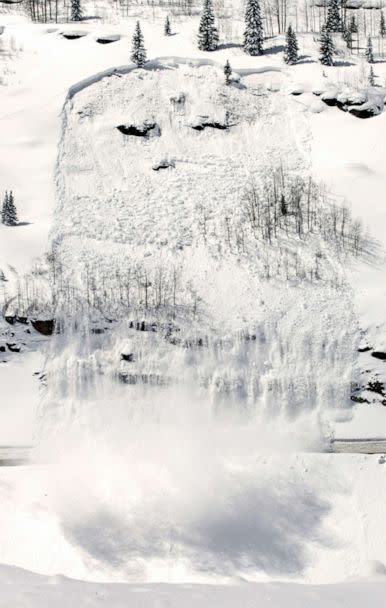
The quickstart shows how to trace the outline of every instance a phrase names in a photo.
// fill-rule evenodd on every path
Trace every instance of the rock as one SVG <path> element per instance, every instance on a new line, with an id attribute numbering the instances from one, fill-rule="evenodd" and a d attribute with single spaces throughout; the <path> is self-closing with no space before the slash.
<path id="1" fill-rule="evenodd" d="M 362 347 L 357 349 L 357 351 L 361 353 L 363 352 L 367 352 L 371 350 L 371 347 L 367 346 L 366 347 Z"/>
<path id="2" fill-rule="evenodd" d="M 79 31 L 66 31 L 61 33 L 61 36 L 69 40 L 73 40 L 81 38 L 87 35 L 87 32 Z"/>
<path id="3" fill-rule="evenodd" d="M 109 44 L 120 40 L 120 35 L 108 35 L 104 36 L 101 36 L 96 38 L 96 42 L 100 44 Z"/>
<path id="4" fill-rule="evenodd" d="M 121 353 L 121 360 L 128 362 L 133 362 L 135 361 L 134 354 L 135 353 Z"/>
<path id="5" fill-rule="evenodd" d="M 20 351 L 20 347 L 19 347 L 14 343 L 6 343 L 6 345 L 9 351 L 12 352 L 19 353 Z"/>
<path id="6" fill-rule="evenodd" d="M 11 325 L 14 325 L 16 321 L 16 316 L 14 315 L 6 315 L 4 318 L 7 323 Z"/>
<path id="7" fill-rule="evenodd" d="M 354 108 L 348 108 L 348 112 L 353 115 L 359 118 L 363 119 L 370 118 L 379 114 L 379 113 L 374 107 L 366 105 L 358 108 L 352 107 Z"/>
<path id="8" fill-rule="evenodd" d="M 35 330 L 42 334 L 42 335 L 49 336 L 53 334 L 55 323 L 54 319 L 51 319 L 47 320 L 31 320 L 31 323 Z"/>
<path id="9" fill-rule="evenodd" d="M 371 354 L 372 357 L 382 360 L 386 360 L 386 353 L 381 351 L 373 351 Z"/>
<path id="10" fill-rule="evenodd" d="M 222 130 L 226 130 L 228 129 L 228 125 L 217 121 L 211 121 L 205 118 L 204 119 L 196 124 L 191 125 L 192 129 L 199 131 L 201 131 L 208 127 L 211 128 Z"/>
<path id="11" fill-rule="evenodd" d="M 162 160 L 158 163 L 154 165 L 153 165 L 152 169 L 155 171 L 159 171 L 160 169 L 175 168 L 175 161 L 173 160 L 169 160 L 163 159 L 165 160 Z"/>
<path id="12" fill-rule="evenodd" d="M 321 100 L 327 105 L 331 107 L 336 106 L 337 104 L 337 93 L 332 91 L 327 91 L 321 95 Z"/>
<path id="13" fill-rule="evenodd" d="M 0 352 L 6 352 L 6 347 L 4 345 L 0 345 Z"/>
<path id="14" fill-rule="evenodd" d="M 182 107 L 184 106 L 186 101 L 186 97 L 184 93 L 180 93 L 178 96 L 174 96 L 170 97 L 170 102 L 176 107 Z"/>
<path id="15" fill-rule="evenodd" d="M 140 125 L 132 125 L 128 124 L 118 125 L 117 128 L 122 134 L 140 137 L 161 136 L 161 130 L 159 126 L 155 123 L 151 122 L 145 122 Z"/>
<path id="16" fill-rule="evenodd" d="M 28 317 L 22 316 L 17 316 L 16 319 L 17 322 L 24 324 L 28 324 Z"/>

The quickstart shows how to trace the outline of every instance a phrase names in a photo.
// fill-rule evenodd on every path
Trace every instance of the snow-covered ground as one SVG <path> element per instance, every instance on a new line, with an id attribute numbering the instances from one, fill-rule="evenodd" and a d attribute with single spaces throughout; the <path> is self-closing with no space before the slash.
<path id="1" fill-rule="evenodd" d="M 325 105 L 312 91 L 365 83 L 366 72 L 355 56 L 345 65 L 323 69 L 316 61 L 317 47 L 311 35 L 300 37 L 302 62 L 289 68 L 282 61 L 282 37 L 273 39 L 265 56 L 248 58 L 236 44 L 209 55 L 196 50 L 197 17 L 175 20 L 175 36 L 163 37 L 163 14 L 152 20 L 150 10 L 143 29 L 150 63 L 144 72 L 127 67 L 134 18 L 80 24 L 85 35 L 73 41 L 60 35 L 74 25 L 32 25 L 20 17 L 2 16 L 0 63 L 1 93 L 0 188 L 14 191 L 22 225 L 11 229 L 0 224 L 0 267 L 5 274 L 4 300 L 42 280 L 40 259 L 53 244 L 62 310 L 83 327 L 85 301 L 92 299 L 94 310 L 86 335 L 44 339 L 48 382 L 42 372 L 42 355 L 27 334 L 26 353 L 7 350 L 0 367 L 2 443 L 30 443 L 36 426 L 36 409 L 42 441 L 33 466 L 0 469 L 0 562 L 40 573 L 107 582 L 136 582 L 136 586 L 91 584 L 39 576 L 3 567 L 0 574 L 0 605 L 61 606 L 85 602 L 94 605 L 221 603 L 302 606 L 384 604 L 386 550 L 383 510 L 386 494 L 384 459 L 374 456 L 309 453 L 304 449 L 323 449 L 325 436 L 386 436 L 386 411 L 381 404 L 350 403 L 350 383 L 384 378 L 384 362 L 371 357 L 372 350 L 385 351 L 385 171 L 383 149 L 386 112 L 365 121 Z M 307 180 L 310 174 L 326 184 L 329 202 L 346 203 L 370 231 L 364 255 L 344 254 L 318 233 L 300 241 L 283 230 L 273 246 L 242 236 L 245 183 L 257 181 L 281 164 L 291 177 Z M 166 325 L 170 318 L 153 310 L 145 316 L 159 331 L 136 331 L 137 316 L 120 321 L 128 271 L 137 272 L 146 273 L 131 287 L 152 299 L 177 297 L 176 335 Z M 116 127 L 157 123 L 149 139 L 124 135 Z M 1 342 L 24 341 L 24 325 L 8 326 L 1 320 Z M 228 57 L 240 81 L 228 88 L 223 84 L 222 67 Z M 148 581 L 222 583 L 202 586 L 146 586 Z M 102 294 L 119 321 L 110 323 L 106 310 L 95 314 Z M 314 585 L 376 575 L 377 579 L 334 585 Z M 193 130 L 207 120 L 230 128 Z M 374 67 L 381 85 L 386 69 L 381 62 Z M 165 159 L 174 166 L 154 172 L 153 167 Z M 100 35 L 117 37 L 109 45 L 96 42 Z"/>

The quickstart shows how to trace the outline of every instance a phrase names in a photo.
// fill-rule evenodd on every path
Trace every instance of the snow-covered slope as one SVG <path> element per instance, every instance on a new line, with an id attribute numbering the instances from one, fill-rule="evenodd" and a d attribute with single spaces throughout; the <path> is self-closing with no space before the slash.
<path id="1" fill-rule="evenodd" d="M 46 366 L 47 382 L 41 409 L 41 466 L 1 470 L 1 561 L 45 573 L 101 580 L 222 580 L 235 577 L 329 582 L 369 574 L 369 560 L 386 561 L 384 542 L 384 461 L 378 457 L 296 454 L 310 445 L 321 449 L 332 418 L 347 420 L 351 381 L 372 361 L 370 352 L 356 359 L 362 327 L 372 348 L 383 349 L 384 235 L 382 136 L 386 114 L 364 121 L 324 105 L 312 89 L 364 81 L 358 64 L 325 69 L 315 63 L 316 45 L 310 34 L 300 40 L 306 56 L 297 66 L 285 67 L 280 53 L 282 38 L 273 39 L 264 57 L 246 57 L 238 46 L 223 47 L 208 60 L 195 47 L 196 17 L 175 21 L 176 36 L 162 38 L 162 13 L 143 27 L 150 58 L 160 57 L 141 72 L 126 65 L 134 18 L 119 24 L 84 23 L 79 28 L 88 35 L 70 41 L 61 35 L 74 26 L 37 26 L 7 22 L 2 39 L 12 58 L 2 69 L 1 187 L 14 190 L 21 219 L 31 223 L 14 228 L 0 227 L 0 265 L 9 280 L 5 287 L 6 300 L 19 286 L 36 285 L 28 270 L 45 251 L 50 228 L 51 266 L 57 317 L 64 322 L 64 333 L 51 339 Z M 295 214 L 279 224 L 277 234 L 254 234 L 250 203 L 283 192 L 294 210 L 297 186 L 301 187 L 305 209 L 308 191 L 318 202 L 320 224 L 297 235 Z M 264 593 L 278 602 L 328 602 L 372 593 L 377 606 L 378 582 L 349 587 L 242 587 L 255 598 Z M 40 360 L 8 353 L 0 377 L 8 403 L 2 410 L 9 437 L 11 400 L 16 399 L 23 412 L 28 383 L 17 379 L 40 369 Z M 59 580 L 39 581 L 39 591 L 20 581 L 21 592 L 39 602 L 55 588 L 58 603 L 71 586 L 78 598 L 91 590 L 69 582 L 65 592 Z M 355 252 L 353 237 L 357 216 L 370 225 L 370 238 Z M 223 82 L 222 67 L 228 57 L 241 80 L 227 88 Z M 378 407 L 369 433 L 383 434 L 383 407 Z M 147 139 L 120 132 L 156 123 Z M 339 194 L 353 200 L 353 215 L 343 213 Z M 106 599 L 121 589 L 91 588 Z M 308 181 L 311 174 L 328 182 L 326 190 Z M 101 34 L 118 38 L 106 46 L 95 41 Z M 113 602 L 132 602 L 133 588 Z M 352 229 L 341 238 L 343 216 Z M 32 421 L 26 414 L 18 441 Z M 231 602 L 247 601 L 239 590 Z M 286 185 L 278 187 L 282 167 Z M 376 65 L 380 79 L 385 67 Z M 210 588 L 202 596 L 207 604 Z"/>

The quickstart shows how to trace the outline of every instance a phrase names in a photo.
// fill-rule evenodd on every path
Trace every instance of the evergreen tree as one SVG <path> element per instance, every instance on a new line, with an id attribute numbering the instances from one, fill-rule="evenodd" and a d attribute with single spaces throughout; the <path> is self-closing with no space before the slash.
<path id="1" fill-rule="evenodd" d="M 170 36 L 171 34 L 171 26 L 170 21 L 168 16 L 166 16 L 164 27 L 164 32 L 165 36 Z"/>
<path id="2" fill-rule="evenodd" d="M 1 220 L 3 224 L 6 224 L 6 215 L 8 204 L 8 193 L 6 190 L 5 195 L 3 201 L 1 216 Z"/>
<path id="3" fill-rule="evenodd" d="M 380 22 L 380 30 L 379 28 L 380 35 L 382 38 L 385 37 L 386 31 L 386 26 L 385 19 L 383 11 L 381 11 Z"/>
<path id="4" fill-rule="evenodd" d="M 374 58 L 373 51 L 372 40 L 370 36 L 368 36 L 366 52 L 365 54 L 368 62 L 369 63 L 371 64 L 374 63 Z"/>
<path id="5" fill-rule="evenodd" d="M 342 34 L 342 37 L 343 39 L 346 43 L 348 49 L 351 50 L 352 50 L 352 33 L 349 27 L 344 27 Z"/>
<path id="6" fill-rule="evenodd" d="M 328 66 L 332 66 L 333 62 L 334 46 L 331 33 L 325 24 L 321 29 L 320 46 L 320 62 L 324 65 Z"/>
<path id="7" fill-rule="evenodd" d="M 373 87 L 375 86 L 375 79 L 376 77 L 374 71 L 373 66 L 371 66 L 368 78 L 369 85 Z"/>
<path id="8" fill-rule="evenodd" d="M 138 68 L 142 68 L 146 61 L 146 51 L 144 45 L 144 38 L 141 29 L 139 21 L 137 21 L 132 40 L 132 46 L 131 61 L 136 64 Z"/>
<path id="9" fill-rule="evenodd" d="M 338 32 L 342 31 L 342 23 L 340 11 L 340 0 L 330 0 L 328 9 L 327 20 L 327 27 L 330 32 Z"/>
<path id="10" fill-rule="evenodd" d="M 232 73 L 232 69 L 230 65 L 229 60 L 227 60 L 225 65 L 224 68 L 225 79 L 226 85 L 229 85 L 230 83 L 230 77 Z"/>
<path id="11" fill-rule="evenodd" d="M 213 51 L 217 49 L 219 38 L 218 31 L 215 25 L 214 15 L 211 0 L 204 0 L 204 4 L 199 26 L 198 39 L 198 48 L 203 51 Z"/>
<path id="12" fill-rule="evenodd" d="M 358 27 L 355 18 L 354 14 L 353 16 L 352 14 L 349 26 L 349 30 L 352 34 L 354 33 L 358 33 Z"/>
<path id="13" fill-rule="evenodd" d="M 74 21 L 81 21 L 82 19 L 82 15 L 81 0 L 71 0 L 71 20 Z"/>
<path id="14" fill-rule="evenodd" d="M 245 16 L 245 22 L 246 26 L 244 34 L 244 50 L 247 54 L 255 56 L 263 54 L 263 44 L 264 38 L 262 21 L 259 0 L 247 0 Z"/>
<path id="15" fill-rule="evenodd" d="M 288 64 L 293 64 L 297 63 L 298 59 L 298 53 L 299 49 L 296 34 L 291 25 L 289 25 L 286 34 L 286 43 L 284 55 L 284 61 Z"/>
<path id="16" fill-rule="evenodd" d="M 18 221 L 17 212 L 12 191 L 11 190 L 9 194 L 5 193 L 2 210 L 2 223 L 8 226 L 13 226 L 17 225 Z"/>

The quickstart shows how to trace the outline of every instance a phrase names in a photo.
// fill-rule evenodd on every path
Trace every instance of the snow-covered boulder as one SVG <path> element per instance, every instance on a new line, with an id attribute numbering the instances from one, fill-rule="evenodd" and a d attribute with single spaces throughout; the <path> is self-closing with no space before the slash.
<path id="1" fill-rule="evenodd" d="M 336 106 L 337 104 L 337 100 L 338 92 L 336 88 L 331 88 L 321 94 L 321 98 L 324 103 L 329 106 Z"/>
<path id="2" fill-rule="evenodd" d="M 336 106 L 343 111 L 348 112 L 359 118 L 369 118 L 380 114 L 383 110 L 386 93 L 384 89 L 376 89 L 374 86 L 360 90 L 350 89 L 345 89 L 339 93 L 336 89 L 329 90 L 322 94 L 321 98 L 324 103 L 329 106 Z"/>
<path id="3" fill-rule="evenodd" d="M 109 35 L 105 35 L 97 36 L 95 41 L 101 44 L 107 44 L 121 40 L 120 39 L 120 35 L 116 34 L 113 34 Z"/>
<path id="4" fill-rule="evenodd" d="M 85 31 L 66 30 L 61 32 L 61 36 L 69 40 L 73 40 L 81 38 L 87 35 L 87 32 Z"/>

